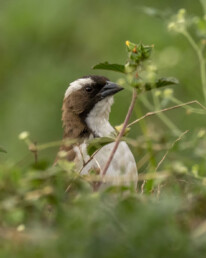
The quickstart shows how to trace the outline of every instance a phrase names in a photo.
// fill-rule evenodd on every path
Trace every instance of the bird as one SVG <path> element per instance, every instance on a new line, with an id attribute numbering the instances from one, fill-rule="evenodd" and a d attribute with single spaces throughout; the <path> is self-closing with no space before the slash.
<path id="1" fill-rule="evenodd" d="M 91 157 L 87 152 L 87 147 L 90 140 L 103 137 L 110 137 L 115 135 L 115 130 L 109 122 L 109 117 L 113 101 L 113 95 L 124 89 L 118 85 L 111 81 L 106 77 L 97 75 L 90 75 L 79 78 L 70 83 L 68 88 L 66 90 L 63 101 L 62 110 L 63 140 L 72 139 L 76 141 L 69 145 L 63 143 L 60 148 L 60 152 L 64 151 L 67 160 L 75 163 L 76 171 L 83 175 L 88 175 L 91 171 L 95 171 L 101 176 L 105 165 L 110 155 L 115 143 L 113 142 L 106 144 Z M 122 185 L 135 185 L 136 188 L 138 174 L 135 159 L 130 149 L 125 141 L 121 141 L 104 177 L 104 184 L 113 185 L 117 186 Z"/>

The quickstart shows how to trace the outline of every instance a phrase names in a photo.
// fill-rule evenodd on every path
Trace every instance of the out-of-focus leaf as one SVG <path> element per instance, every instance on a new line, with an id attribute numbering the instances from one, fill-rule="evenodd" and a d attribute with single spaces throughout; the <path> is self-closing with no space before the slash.
<path id="1" fill-rule="evenodd" d="M 148 83 L 145 85 L 145 89 L 148 91 L 153 89 L 154 88 L 160 88 L 165 86 L 177 84 L 179 83 L 178 79 L 177 79 L 173 77 L 164 77 L 166 78 L 161 78 L 157 80 L 154 86 L 152 86 L 152 85 Z"/>
<path id="2" fill-rule="evenodd" d="M 158 88 L 169 85 L 179 84 L 179 80 L 177 78 L 173 77 L 165 77 L 158 79 L 158 81 L 156 83 L 156 87 Z"/>
<path id="3" fill-rule="evenodd" d="M 151 7 L 145 6 L 141 6 L 143 7 L 138 8 L 139 10 L 149 16 L 163 19 L 165 20 L 166 19 L 170 16 L 171 16 L 171 12 L 170 10 L 166 10 L 162 11 L 158 9 Z"/>
<path id="4" fill-rule="evenodd" d="M 101 138 L 96 138 L 90 141 L 87 148 L 87 151 L 90 156 L 96 151 L 105 145 L 111 143 L 112 141 L 113 143 L 115 139 L 107 137 L 103 137 Z"/>
<path id="5" fill-rule="evenodd" d="M 142 55 L 142 60 L 149 58 L 153 49 L 154 46 L 152 45 L 146 45 L 140 44 L 140 48 Z"/>
<path id="6" fill-rule="evenodd" d="M 197 35 L 201 38 L 204 38 L 205 40 L 206 36 L 206 20 L 202 18 L 198 17 L 195 17 L 194 21 L 196 29 L 196 31 Z"/>
<path id="7" fill-rule="evenodd" d="M 109 70 L 117 72 L 125 73 L 125 69 L 124 65 L 118 64 L 111 64 L 107 62 L 103 62 L 105 63 L 100 63 L 92 67 L 92 69 L 98 69 L 105 70 Z"/>
<path id="8" fill-rule="evenodd" d="M 125 186 L 122 185 L 118 186 L 110 186 L 104 190 L 104 193 L 121 193 L 125 192 L 129 190 L 131 190 L 131 186 Z"/>
<path id="9" fill-rule="evenodd" d="M 200 0 L 201 5 L 202 4 L 204 11 L 205 15 L 206 13 L 206 1 L 204 0 Z"/>
<path id="10" fill-rule="evenodd" d="M 146 193 L 150 193 L 152 191 L 154 184 L 154 179 L 149 179 L 151 180 L 147 180 L 144 187 L 144 192 Z"/>
<path id="11" fill-rule="evenodd" d="M 33 164 L 32 163 L 32 168 L 36 169 L 37 170 L 46 170 L 49 166 L 50 165 L 48 161 L 44 160 L 41 160 L 37 162 Z"/>
<path id="12" fill-rule="evenodd" d="M 0 146 L 0 152 L 7 153 L 7 152 L 4 148 Z"/>

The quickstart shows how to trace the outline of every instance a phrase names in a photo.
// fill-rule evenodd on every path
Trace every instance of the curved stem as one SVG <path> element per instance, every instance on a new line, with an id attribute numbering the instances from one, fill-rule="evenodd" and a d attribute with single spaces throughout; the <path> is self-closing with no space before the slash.
<path id="1" fill-rule="evenodd" d="M 195 100 L 191 101 L 177 105 L 170 107 L 164 109 L 146 113 L 145 115 L 137 119 L 129 124 L 128 123 L 128 127 L 129 127 L 137 123 L 143 119 L 147 117 L 159 114 L 159 113 L 168 111 L 176 109 L 184 106 L 193 104 L 197 104 L 202 107 L 202 110 L 203 108 L 206 112 L 206 107 L 202 105 L 199 101 Z"/>
<path id="2" fill-rule="evenodd" d="M 196 53 L 198 57 L 200 68 L 200 72 L 202 87 L 203 92 L 204 96 L 205 104 L 206 102 L 206 67 L 205 60 L 202 54 L 202 52 L 194 40 L 188 32 L 189 31 L 183 31 L 182 33 L 187 39 L 193 48 Z"/>
<path id="3" fill-rule="evenodd" d="M 157 114 L 159 117 L 165 124 L 175 135 L 179 135 L 181 132 L 178 127 L 174 124 L 173 123 L 169 118 L 162 113 L 159 113 Z M 158 97 L 157 98 L 154 94 L 154 92 L 152 92 L 152 95 L 154 103 L 155 111 L 159 110 L 161 106 L 160 105 Z"/>

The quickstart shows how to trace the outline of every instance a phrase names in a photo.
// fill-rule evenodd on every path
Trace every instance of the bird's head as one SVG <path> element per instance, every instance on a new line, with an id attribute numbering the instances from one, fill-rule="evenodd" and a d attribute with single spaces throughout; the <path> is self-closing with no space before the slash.
<path id="1" fill-rule="evenodd" d="M 113 95 L 122 90 L 123 88 L 112 82 L 106 77 L 93 75 L 94 76 L 86 76 L 76 80 L 70 84 L 68 88 L 65 93 L 64 101 L 65 107 L 68 111 L 68 109 L 83 119 L 87 117 L 90 112 L 96 109 L 97 116 L 105 110 L 109 108 L 109 110 L 113 102 Z"/>

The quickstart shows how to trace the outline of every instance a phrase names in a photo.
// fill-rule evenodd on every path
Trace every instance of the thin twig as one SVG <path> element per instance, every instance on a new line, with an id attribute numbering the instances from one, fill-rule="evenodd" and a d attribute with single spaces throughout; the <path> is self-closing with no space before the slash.
<path id="1" fill-rule="evenodd" d="M 138 175 L 138 181 L 150 180 L 155 179 L 162 179 L 162 180 L 167 178 L 172 175 L 169 173 L 167 172 L 169 171 L 161 171 L 158 173 L 154 173 L 156 172 L 150 173 L 142 173 Z"/>
<path id="2" fill-rule="evenodd" d="M 30 142 L 29 149 L 33 154 L 34 156 L 34 163 L 37 164 L 38 160 L 38 155 L 37 142 L 32 142 L 31 144 Z"/>
<path id="3" fill-rule="evenodd" d="M 83 166 L 84 167 L 86 163 L 84 157 L 82 150 L 79 144 L 77 146 L 79 150 L 80 154 L 82 158 Z"/>
<path id="4" fill-rule="evenodd" d="M 34 159 L 36 165 L 38 162 L 38 151 L 36 151 L 38 150 L 34 151 Z"/>
<path id="5" fill-rule="evenodd" d="M 157 115 L 164 123 L 170 130 L 171 131 L 177 136 L 181 133 L 181 131 L 178 127 L 178 126 L 173 123 L 163 112 L 159 113 Z M 161 107 L 161 105 L 158 97 L 155 97 L 154 91 L 152 91 L 153 100 L 154 104 L 154 110 L 156 111 L 160 109 Z"/>
<path id="6" fill-rule="evenodd" d="M 162 163 L 165 159 L 169 152 L 174 146 L 177 142 L 181 140 L 185 134 L 187 134 L 189 130 L 187 130 L 181 134 L 172 144 L 171 146 L 166 152 L 162 158 L 159 162 L 155 170 L 156 173 L 158 169 Z"/>
<path id="7" fill-rule="evenodd" d="M 84 164 L 80 170 L 79 173 L 80 175 L 82 171 L 85 167 L 94 157 L 97 153 L 98 152 L 100 151 L 102 147 L 100 148 L 93 153 L 90 157 Z"/>
<path id="8" fill-rule="evenodd" d="M 39 144 L 35 147 L 39 150 L 37 151 L 41 151 L 49 148 L 56 147 L 63 145 L 69 146 L 70 145 L 74 144 L 78 142 L 78 139 L 69 139 L 68 138 L 58 141 L 51 142 L 42 144 Z"/>
<path id="9" fill-rule="evenodd" d="M 78 174 L 81 174 L 82 171 L 89 162 L 93 159 L 94 159 L 94 157 L 97 153 L 98 152 L 102 149 L 101 148 L 97 150 L 90 156 L 91 157 L 87 160 L 89 161 L 86 161 L 80 170 Z M 65 192 L 69 192 L 70 189 L 72 185 L 73 179 L 72 181 L 68 186 L 65 191 Z M 97 162 L 96 159 L 95 162 Z"/>
<path id="10" fill-rule="evenodd" d="M 206 102 L 206 75 L 205 71 L 206 65 L 205 60 L 203 54 L 201 50 L 197 44 L 194 40 L 193 38 L 187 30 L 183 30 L 182 33 L 187 39 L 193 48 L 197 55 L 200 67 L 200 75 L 202 86 L 202 88 L 204 96 L 205 104 Z"/>
<path id="11" fill-rule="evenodd" d="M 114 147 L 104 168 L 102 172 L 102 176 L 104 177 L 105 176 L 110 164 L 119 145 L 121 138 L 124 134 L 130 118 L 134 107 L 137 96 L 137 92 L 135 88 L 133 91 L 133 94 L 130 106 L 124 122 L 123 125 L 123 126 L 119 134 L 116 139 Z"/>
<path id="12" fill-rule="evenodd" d="M 143 119 L 147 117 L 155 115 L 159 113 L 168 111 L 179 108 L 183 106 L 188 105 L 195 104 L 195 103 L 199 105 L 205 110 L 206 110 L 206 107 L 202 105 L 199 101 L 195 100 L 194 100 L 192 101 L 191 101 L 177 105 L 163 109 L 157 111 L 151 112 L 146 113 L 145 115 L 130 123 L 128 126 L 129 127 L 137 123 Z"/>
<path id="13" fill-rule="evenodd" d="M 159 200 L 160 193 L 161 189 L 161 184 L 158 184 L 157 189 L 157 199 Z"/>
<path id="14" fill-rule="evenodd" d="M 144 194 L 144 187 L 147 181 L 145 180 L 143 180 L 143 183 L 141 185 L 141 194 Z"/>
<path id="15" fill-rule="evenodd" d="M 147 153 L 142 157 L 144 158 L 142 158 L 138 161 L 137 166 L 138 172 L 142 166 L 143 168 L 143 166 L 150 158 L 150 157 L 149 153 Z"/>
<path id="16" fill-rule="evenodd" d="M 187 130 L 181 134 L 172 144 L 171 146 L 166 152 L 162 158 L 159 162 L 155 170 L 156 173 L 158 169 L 165 159 L 169 152 L 174 146 L 177 142 L 181 140 L 185 134 L 187 134 L 189 130 Z M 161 186 L 161 184 L 158 184 L 157 191 L 157 198 L 159 199 L 160 192 Z"/>

